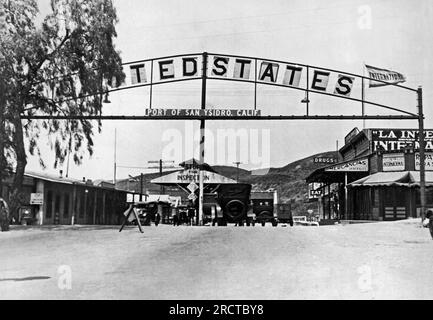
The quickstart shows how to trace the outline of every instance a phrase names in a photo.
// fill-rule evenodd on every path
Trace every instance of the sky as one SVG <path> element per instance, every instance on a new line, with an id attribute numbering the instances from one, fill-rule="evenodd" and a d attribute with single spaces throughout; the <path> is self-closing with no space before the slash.
<path id="1" fill-rule="evenodd" d="M 426 0 L 339 0 L 331 1 L 307 0 L 234 1 L 182 0 L 113 0 L 118 16 L 116 47 L 120 50 L 123 62 L 181 54 L 204 52 L 248 56 L 294 62 L 360 74 L 365 73 L 364 64 L 394 70 L 404 74 L 407 80 L 404 85 L 415 88 L 422 85 L 426 128 L 433 128 L 433 111 L 430 106 L 433 99 L 433 36 L 431 32 L 433 17 L 433 2 Z M 281 166 L 316 153 L 334 150 L 342 145 L 346 134 L 354 128 L 417 128 L 418 124 L 416 120 L 394 121 L 372 120 L 321 120 L 239 121 L 206 121 L 207 132 L 205 161 L 211 164 L 233 165 L 234 161 L 241 161 L 240 167 L 246 169 Z M 163 160 L 178 162 L 192 157 L 197 146 L 199 121 L 147 121 L 104 121 L 101 134 L 95 133 L 94 156 L 85 158 L 82 165 L 76 166 L 72 161 L 54 169 L 54 152 L 47 147 L 41 148 L 47 167 L 44 172 L 35 157 L 28 157 L 27 170 L 56 174 L 61 169 L 75 179 L 114 179 L 114 158 L 117 164 L 116 179 L 156 171 L 148 168 L 148 161 Z M 208 81 L 207 108 L 219 108 L 253 109 L 254 96 L 252 86 L 248 84 L 222 81 Z M 296 90 L 266 86 L 257 86 L 257 105 L 263 114 L 303 114 L 306 106 L 300 102 L 304 94 Z M 152 108 L 169 108 L 200 107 L 200 83 L 192 81 L 176 84 L 153 86 Z M 143 88 L 110 93 L 110 103 L 104 106 L 103 114 L 142 115 L 149 104 L 149 89 Z M 311 99 L 310 114 L 359 114 L 360 106 L 344 99 L 315 95 Z M 416 96 L 387 87 L 366 89 L 366 96 L 416 113 Z M 229 146 L 218 140 L 221 132 L 242 129 L 248 138 L 247 142 Z M 38 0 L 41 16 L 49 12 L 49 0 Z M 367 107 L 366 114 L 383 114 L 387 111 Z M 41 138 L 41 144 L 45 146 L 49 138 Z"/>

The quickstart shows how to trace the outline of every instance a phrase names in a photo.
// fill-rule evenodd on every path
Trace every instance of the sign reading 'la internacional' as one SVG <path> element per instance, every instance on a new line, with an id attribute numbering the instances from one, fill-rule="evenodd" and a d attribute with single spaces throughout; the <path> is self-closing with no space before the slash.
<path id="1" fill-rule="evenodd" d="M 415 129 L 371 129 L 373 151 L 402 151 L 407 148 L 412 148 L 419 151 L 419 130 Z M 433 130 L 424 130 L 425 150 L 433 150 Z"/>

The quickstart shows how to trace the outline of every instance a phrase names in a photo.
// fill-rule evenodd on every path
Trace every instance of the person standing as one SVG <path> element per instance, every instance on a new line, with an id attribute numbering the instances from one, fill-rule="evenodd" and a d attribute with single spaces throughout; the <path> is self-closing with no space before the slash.
<path id="1" fill-rule="evenodd" d="M 6 201 L 1 198 L 0 199 L 0 223 L 1 231 L 9 231 L 9 210 Z"/>
<path id="2" fill-rule="evenodd" d="M 158 211 L 155 215 L 155 227 L 156 225 L 157 227 L 160 222 L 161 217 L 159 212 Z"/>
<path id="3" fill-rule="evenodd" d="M 433 239 L 433 211 L 432 209 L 428 209 L 426 212 L 426 218 L 429 219 L 428 225 L 429 229 L 432 239 Z"/>

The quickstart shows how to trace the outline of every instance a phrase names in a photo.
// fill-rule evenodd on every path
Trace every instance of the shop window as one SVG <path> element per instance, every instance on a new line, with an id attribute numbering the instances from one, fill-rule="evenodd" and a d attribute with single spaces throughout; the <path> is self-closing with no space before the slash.
<path id="1" fill-rule="evenodd" d="M 70 198 L 68 193 L 65 193 L 64 198 L 64 208 L 63 217 L 67 218 L 69 216 L 69 212 Z"/>
<path id="2" fill-rule="evenodd" d="M 51 218 L 52 216 L 53 193 L 52 191 L 48 191 L 47 193 L 46 208 L 46 218 Z"/>

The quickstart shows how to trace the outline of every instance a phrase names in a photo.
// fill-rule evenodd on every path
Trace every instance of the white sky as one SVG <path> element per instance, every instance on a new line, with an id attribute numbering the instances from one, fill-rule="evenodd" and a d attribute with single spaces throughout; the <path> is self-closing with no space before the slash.
<path id="1" fill-rule="evenodd" d="M 327 1 L 311 0 L 232 1 L 180 0 L 114 0 L 119 19 L 116 43 L 124 62 L 185 53 L 209 52 L 250 56 L 301 63 L 362 74 L 364 63 L 401 72 L 408 78 L 404 85 L 415 88 L 421 85 L 424 91 L 425 128 L 432 128 L 433 75 L 433 39 L 431 28 L 433 13 L 433 2 L 426 0 L 376 0 L 372 1 L 344 0 Z M 164 135 L 178 129 L 185 141 L 186 125 L 198 130 L 199 121 L 105 121 L 101 134 L 96 134 L 94 156 L 78 167 L 70 163 L 69 176 L 77 178 L 113 178 L 114 131 L 117 127 L 117 164 L 121 166 L 147 166 L 147 160 L 158 160 L 167 144 L 162 139 Z M 354 126 L 362 129 L 363 121 L 207 121 L 206 126 L 215 134 L 217 129 L 234 128 L 270 130 L 270 166 L 277 167 L 319 152 L 335 150 L 337 139 L 341 148 L 345 136 Z M 234 107 L 253 108 L 253 93 L 251 85 L 218 81 L 208 81 L 207 104 L 216 108 Z M 297 90 L 260 87 L 258 93 L 258 106 L 265 114 L 302 114 L 305 107 L 299 102 L 304 95 Z M 200 90 L 198 82 L 186 82 L 178 84 L 154 87 L 153 107 L 200 107 Z M 110 103 L 103 114 L 142 114 L 148 105 L 148 89 L 133 89 L 110 94 Z M 310 113 L 332 114 L 345 112 L 353 115 L 360 107 L 339 99 L 313 95 Z M 366 97 L 375 97 L 388 104 L 403 103 L 408 111 L 416 112 L 416 97 L 399 96 L 388 87 L 366 89 Z M 366 127 L 417 127 L 417 121 L 376 121 L 366 121 Z M 128 168 L 117 168 L 117 179 L 150 171 Z M 53 173 L 67 167 L 53 169 L 53 152 L 47 148 L 44 152 L 48 172 Z M 37 159 L 30 157 L 27 170 L 41 171 Z M 39 0 L 41 13 L 48 11 L 48 0 Z M 241 168 L 256 168 L 258 164 L 242 162 Z M 213 148 L 215 154 L 227 151 Z M 204 159 L 211 164 L 216 163 L 210 158 Z M 371 22 L 365 10 L 371 12 Z"/>

